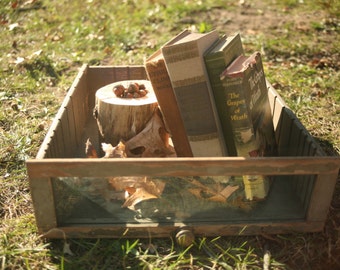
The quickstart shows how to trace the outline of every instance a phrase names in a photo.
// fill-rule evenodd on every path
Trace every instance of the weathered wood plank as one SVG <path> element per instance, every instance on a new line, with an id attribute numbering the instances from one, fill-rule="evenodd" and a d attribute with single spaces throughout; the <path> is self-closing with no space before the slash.
<path id="1" fill-rule="evenodd" d="M 57 227 L 57 221 L 55 212 L 55 208 L 53 192 L 51 180 L 48 178 L 34 178 L 30 176 L 30 175 L 31 169 L 28 165 L 28 171 L 30 188 L 36 219 L 38 230 L 39 228 L 39 233 L 43 233 L 53 228 Z"/>
<path id="2" fill-rule="evenodd" d="M 167 224 L 151 223 L 146 226 L 137 224 L 124 224 L 124 226 L 114 225 L 102 225 L 90 226 L 82 225 L 71 227 L 61 227 L 49 230 L 45 230 L 44 237 L 49 238 L 64 238 L 65 236 L 71 238 L 127 238 L 141 238 L 164 237 L 174 236 L 177 231 L 184 227 L 190 229 L 194 233 L 195 237 L 224 236 L 233 235 L 275 234 L 278 234 L 304 232 L 317 232 L 323 229 L 324 222 L 311 222 L 307 223 L 302 221 L 281 221 L 283 222 L 271 223 L 259 223 L 253 224 L 249 223 L 231 224 L 221 224 L 201 223 L 189 224 L 179 223 Z"/>
<path id="3" fill-rule="evenodd" d="M 283 108 L 282 111 L 278 126 L 279 126 L 279 130 L 277 130 L 278 134 L 277 133 L 278 143 L 278 152 L 280 156 L 288 156 L 289 150 L 290 137 L 292 129 L 292 124 L 293 124 L 292 120 L 287 113 L 290 110 L 286 108 Z"/>
<path id="4" fill-rule="evenodd" d="M 312 193 L 309 204 L 309 208 L 307 214 L 307 218 L 306 216 L 307 221 L 321 221 L 326 220 L 328 213 L 329 208 L 332 198 L 338 176 L 338 172 L 334 171 L 333 173 L 321 174 L 317 175 Z"/>
<path id="5" fill-rule="evenodd" d="M 76 150 L 77 142 L 76 135 L 74 118 L 72 105 L 70 102 L 65 109 L 65 128 L 67 128 L 68 135 L 67 133 L 67 135 L 68 137 L 66 145 L 67 149 L 66 158 L 70 158 L 74 157 L 74 154 Z"/>
<path id="6" fill-rule="evenodd" d="M 31 169 L 31 175 L 34 177 L 65 177 L 72 176 L 87 177 L 132 176 L 192 176 L 207 175 L 211 176 L 228 175 L 261 174 L 265 175 L 314 174 L 324 174 L 337 172 L 340 166 L 340 157 L 322 157 L 318 158 L 308 157 L 283 157 L 249 158 L 235 157 L 233 158 L 148 158 L 140 159 L 136 158 L 120 159 L 64 159 L 30 160 L 27 161 Z"/>
<path id="7" fill-rule="evenodd" d="M 277 126 L 278 126 L 282 111 L 283 108 L 287 107 L 287 106 L 280 96 L 279 96 L 277 92 L 267 80 L 268 90 L 268 99 L 269 97 L 270 104 L 272 111 L 272 116 L 273 120 L 274 130 L 277 131 Z"/>
<path id="8" fill-rule="evenodd" d="M 70 98 L 76 90 L 76 88 L 78 84 L 82 79 L 85 75 L 86 65 L 84 65 L 80 70 L 68 92 L 65 97 L 50 127 L 38 152 L 36 157 L 37 159 L 41 159 L 46 157 L 46 153 L 49 152 L 48 156 L 49 158 L 54 157 L 58 157 L 54 154 L 56 154 L 56 147 L 52 144 L 54 144 L 54 140 L 53 137 L 56 129 L 62 116 L 64 113 L 64 108 L 68 106 L 70 102 Z M 50 148 L 53 147 L 54 151 L 48 149 Z"/>

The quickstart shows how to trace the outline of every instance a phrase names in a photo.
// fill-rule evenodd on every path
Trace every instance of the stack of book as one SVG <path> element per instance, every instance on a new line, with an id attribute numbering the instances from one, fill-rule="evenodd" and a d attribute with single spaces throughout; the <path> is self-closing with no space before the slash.
<path id="1" fill-rule="evenodd" d="M 249 56 L 245 56 L 240 34 L 221 35 L 216 31 L 205 33 L 197 33 L 184 30 L 165 44 L 146 60 L 145 67 L 150 81 L 152 85 L 178 157 L 211 157 L 234 156 L 253 157 L 274 155 L 276 150 L 274 131 L 270 107 L 268 99 L 268 91 L 260 53 L 256 52 Z M 243 176 L 246 198 L 250 200 L 266 198 L 269 187 L 269 180 L 263 176 Z"/>

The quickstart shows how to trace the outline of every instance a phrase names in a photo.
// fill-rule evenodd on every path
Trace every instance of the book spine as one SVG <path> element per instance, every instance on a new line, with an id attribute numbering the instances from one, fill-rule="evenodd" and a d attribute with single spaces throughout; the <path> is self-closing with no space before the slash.
<path id="1" fill-rule="evenodd" d="M 219 120 L 214 113 L 216 109 L 209 91 L 208 81 L 203 60 L 203 54 L 196 42 L 191 42 L 176 45 L 170 48 L 163 47 L 163 53 L 176 98 L 194 156 L 226 156 L 226 149 L 222 132 L 219 129 Z"/>
<path id="2" fill-rule="evenodd" d="M 226 108 L 229 114 L 236 151 L 238 156 L 251 157 L 259 156 L 258 150 L 260 147 L 260 142 L 257 140 L 255 135 L 250 112 L 245 91 L 247 91 L 247 84 L 243 76 L 235 78 L 227 77 L 223 80 L 223 84 L 226 94 Z M 244 175 L 243 180 L 246 199 L 250 200 L 266 198 L 269 188 L 269 180 L 265 177 L 261 175 Z"/>
<path id="3" fill-rule="evenodd" d="M 174 94 L 169 76 L 165 64 L 164 59 L 160 59 L 153 62 L 147 62 L 145 65 L 146 71 L 156 96 L 160 108 L 165 119 L 165 123 L 170 132 L 172 141 L 177 155 L 179 157 L 192 157 L 193 155 L 190 144 L 189 142 L 177 103 L 176 98 Z"/>
<path id="4" fill-rule="evenodd" d="M 225 68 L 234 60 L 240 55 L 243 55 L 244 52 L 241 40 L 238 34 L 234 37 L 230 37 L 230 42 L 222 51 L 218 51 L 213 53 L 207 53 L 204 58 L 207 71 L 218 114 L 220 121 L 222 130 L 228 153 L 228 156 L 237 156 L 235 145 L 231 130 L 231 125 L 229 115 L 226 109 L 225 104 L 226 97 L 224 88 L 220 79 L 220 75 Z M 227 38 L 226 42 L 229 42 L 229 38 Z"/>
<path id="5" fill-rule="evenodd" d="M 260 53 L 255 53 L 254 56 L 255 62 L 253 66 L 246 71 L 247 86 L 249 90 L 249 97 L 248 106 L 251 111 L 252 122 L 256 136 L 260 142 L 260 151 L 259 156 L 272 156 L 277 154 L 277 147 L 275 138 L 274 125 L 273 125 L 271 109 L 268 96 L 268 89 L 263 68 L 261 57 Z"/>

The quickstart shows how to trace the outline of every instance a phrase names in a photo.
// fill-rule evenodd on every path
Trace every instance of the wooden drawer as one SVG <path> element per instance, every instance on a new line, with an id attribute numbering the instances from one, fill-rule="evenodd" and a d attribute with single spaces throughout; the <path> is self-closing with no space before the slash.
<path id="1" fill-rule="evenodd" d="M 130 66 L 98 67 L 83 65 L 63 102 L 41 146 L 36 158 L 27 161 L 27 166 L 37 225 L 40 233 L 49 238 L 77 237 L 164 237 L 172 234 L 182 227 L 190 228 L 195 235 L 200 236 L 231 235 L 269 233 L 312 232 L 322 230 L 326 219 L 340 166 L 340 158 L 327 156 L 269 83 L 269 94 L 278 148 L 278 157 L 248 158 L 239 157 L 207 158 L 138 158 L 116 159 L 89 159 L 85 157 L 85 142 L 89 137 L 96 148 L 100 146 L 97 126 L 93 114 L 95 91 L 103 86 L 120 80 L 137 80 L 148 79 L 143 66 Z M 203 186 L 210 186 L 212 177 L 222 179 L 246 174 L 251 175 L 269 175 L 273 179 L 271 189 L 267 198 L 261 202 L 214 203 L 189 196 L 185 191 L 198 179 Z M 153 179 L 164 184 L 165 188 L 161 198 L 152 202 L 146 201 L 142 207 L 134 209 L 124 208 L 110 187 L 110 179 L 119 179 L 124 182 L 129 177 Z"/>

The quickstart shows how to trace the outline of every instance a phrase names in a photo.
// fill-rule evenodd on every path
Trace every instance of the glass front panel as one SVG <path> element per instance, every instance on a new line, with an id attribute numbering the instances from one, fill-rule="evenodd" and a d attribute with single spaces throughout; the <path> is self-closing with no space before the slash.
<path id="1" fill-rule="evenodd" d="M 123 177 L 101 178 L 84 178 L 70 177 L 53 179 L 53 184 L 57 217 L 59 225 L 76 224 L 116 224 L 160 222 L 164 223 L 185 222 L 238 222 L 281 221 L 285 219 L 295 220 L 304 219 L 314 182 L 314 176 L 310 175 L 305 176 L 277 176 L 268 178 L 270 183 L 267 196 L 261 199 L 255 197 L 251 199 L 247 198 L 245 187 L 246 183 L 244 177 L 229 177 L 225 176 L 211 177 Z"/>

